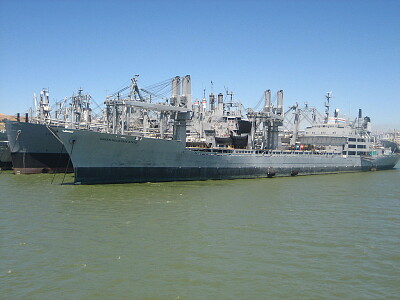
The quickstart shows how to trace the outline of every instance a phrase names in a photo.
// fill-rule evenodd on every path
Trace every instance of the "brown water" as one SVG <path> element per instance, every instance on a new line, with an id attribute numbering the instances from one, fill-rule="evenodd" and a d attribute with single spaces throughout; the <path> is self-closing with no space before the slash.
<path id="1" fill-rule="evenodd" d="M 400 299 L 400 168 L 392 171 L 282 178 L 243 180 L 83 186 L 59 185 L 63 175 L 57 175 L 54 185 L 50 183 L 54 175 L 13 175 L 9 172 L 1 172 L 0 177 L 0 299 Z M 73 178 L 67 175 L 66 181 L 71 182 Z"/>

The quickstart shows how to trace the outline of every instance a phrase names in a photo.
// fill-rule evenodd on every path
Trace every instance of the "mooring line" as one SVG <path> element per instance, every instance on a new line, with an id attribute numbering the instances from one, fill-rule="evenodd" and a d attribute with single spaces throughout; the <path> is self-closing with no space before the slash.
<path id="1" fill-rule="evenodd" d="M 56 171 L 59 167 L 61 170 L 60 162 L 62 151 L 64 147 L 63 143 L 62 145 L 61 143 L 61 148 L 59 154 L 56 166 L 56 170 L 55 171 L 54 169 L 54 173 L 51 183 L 52 185 L 56 176 L 57 172 L 58 171 Z"/>

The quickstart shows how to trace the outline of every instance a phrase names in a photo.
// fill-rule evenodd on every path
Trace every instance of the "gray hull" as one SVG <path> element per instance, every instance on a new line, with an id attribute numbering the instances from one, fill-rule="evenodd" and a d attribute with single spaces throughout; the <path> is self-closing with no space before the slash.
<path id="1" fill-rule="evenodd" d="M 70 162 L 69 166 L 69 171 L 67 168 L 69 156 L 63 145 L 48 129 L 46 125 L 20 122 L 6 122 L 6 128 L 13 167 L 15 173 L 23 173 L 27 174 L 32 173 L 38 173 L 59 172 L 72 171 L 72 166 Z"/>
<path id="2" fill-rule="evenodd" d="M 380 170 L 393 168 L 400 159 L 400 155 L 392 155 L 369 157 L 303 153 L 298 152 L 270 153 L 260 151 L 238 150 L 187 149 L 180 141 L 154 139 L 76 130 L 65 130 L 57 129 L 55 131 L 62 141 L 73 162 L 75 174 L 75 182 L 85 184 L 108 183 L 143 182 L 220 179 L 254 178 L 261 177 L 287 176 Z"/>

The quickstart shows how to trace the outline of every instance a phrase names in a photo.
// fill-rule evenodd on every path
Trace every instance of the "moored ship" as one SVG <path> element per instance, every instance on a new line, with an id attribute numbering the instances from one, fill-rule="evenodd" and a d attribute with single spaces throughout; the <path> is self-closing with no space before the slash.
<path id="1" fill-rule="evenodd" d="M 180 140 L 168 140 L 101 133 L 78 130 L 56 129 L 56 133 L 63 142 L 74 164 L 75 176 L 75 182 L 85 184 L 106 183 L 145 182 L 185 180 L 228 179 L 304 175 L 391 169 L 399 160 L 400 156 L 393 154 L 376 154 L 368 156 L 358 155 L 345 155 L 335 152 L 319 152 L 295 150 L 261 150 L 210 148 L 186 148 Z"/>
<path id="2" fill-rule="evenodd" d="M 28 174 L 73 171 L 72 164 L 68 166 L 69 156 L 63 145 L 47 128 L 45 124 L 37 124 L 25 122 L 9 121 L 6 125 L 7 132 L 13 166 L 14 173 L 19 174 Z"/>
<path id="3" fill-rule="evenodd" d="M 49 94 L 47 90 L 43 89 L 40 93 L 40 98 L 37 104 L 35 96 L 35 107 L 34 114 L 29 121 L 28 113 L 22 123 L 18 115 L 18 121 L 7 121 L 5 125 L 8 138 L 9 149 L 10 149 L 14 173 L 19 174 L 49 173 L 66 172 L 73 172 L 73 167 L 68 154 L 59 139 L 47 129 L 47 125 L 59 126 L 63 128 L 73 127 L 76 128 L 88 128 L 91 120 L 89 102 L 90 96 L 82 93 L 82 89 L 79 90 L 77 95 L 71 96 L 71 104 L 69 108 L 66 104 L 67 98 L 60 105 L 60 109 L 56 112 L 56 116 L 53 119 L 50 114 Z"/>
<path id="4" fill-rule="evenodd" d="M 159 114 L 162 120 L 169 116 L 168 122 L 173 124 L 171 133 L 165 132 L 165 125 L 155 126 L 150 136 L 139 130 L 129 134 L 119 133 L 114 126 L 113 132 L 105 133 L 70 129 L 50 128 L 61 140 L 70 156 L 74 166 L 75 182 L 85 184 L 195 180 L 248 178 L 321 174 L 392 169 L 400 159 L 400 155 L 393 153 L 388 149 L 375 147 L 370 136 L 370 118 L 359 119 L 357 124 L 346 124 L 336 114 L 333 118 L 329 116 L 329 105 L 324 122 L 310 126 L 308 133 L 300 138 L 301 148 L 282 148 L 280 144 L 279 129 L 283 121 L 283 94 L 280 90 L 277 95 L 277 106 L 272 105 L 269 89 L 265 94 L 265 105 L 261 111 L 248 111 L 247 117 L 252 129 L 246 137 L 247 145 L 246 149 L 223 146 L 187 147 L 187 124 L 191 122 L 190 94 L 186 93 L 180 97 L 173 96 L 169 104 L 148 103 L 144 101 L 128 100 L 114 102 L 115 107 L 129 107 L 137 111 L 150 110 Z M 113 120 L 113 125 L 120 124 L 126 129 L 125 123 Z"/>

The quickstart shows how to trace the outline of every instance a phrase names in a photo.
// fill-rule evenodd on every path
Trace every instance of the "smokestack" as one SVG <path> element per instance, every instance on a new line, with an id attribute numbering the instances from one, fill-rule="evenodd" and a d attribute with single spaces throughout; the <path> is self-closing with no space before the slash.
<path id="1" fill-rule="evenodd" d="M 223 95 L 224 94 L 220 93 L 218 95 L 218 104 L 224 103 L 223 102 Z"/>
<path id="2" fill-rule="evenodd" d="M 41 103 L 44 104 L 42 105 L 49 104 L 49 95 L 48 90 L 44 89 L 40 92 Z"/>
<path id="3" fill-rule="evenodd" d="M 206 111 L 207 105 L 207 104 L 205 97 L 202 101 L 202 106 L 201 104 L 202 108 L 202 111 Z"/>
<path id="4" fill-rule="evenodd" d="M 200 107 L 199 100 L 195 99 L 197 100 L 194 101 L 193 108 L 192 107 L 193 111 L 197 112 L 197 110 L 198 112 Z"/>
<path id="5" fill-rule="evenodd" d="M 172 93 L 170 101 L 171 105 L 176 105 L 179 103 L 177 103 L 180 96 L 180 78 L 181 77 L 177 76 L 172 79 Z"/>
<path id="6" fill-rule="evenodd" d="M 183 78 L 182 83 L 182 92 L 181 103 L 182 105 L 187 107 L 191 107 L 191 80 L 190 75 L 187 75 Z"/>
<path id="7" fill-rule="evenodd" d="M 367 130 L 369 132 L 371 132 L 372 131 L 371 122 L 370 118 L 367 115 L 365 118 L 364 116 L 363 128 Z"/>
<path id="8" fill-rule="evenodd" d="M 210 109 L 212 112 L 215 108 L 215 96 L 212 92 L 209 96 Z"/>
<path id="9" fill-rule="evenodd" d="M 44 90 L 41 90 L 40 93 L 40 104 L 43 104 L 44 102 Z"/>
<path id="10" fill-rule="evenodd" d="M 283 90 L 279 90 L 277 93 L 277 114 L 280 115 L 283 113 Z"/>
<path id="11" fill-rule="evenodd" d="M 49 93 L 47 89 L 45 92 L 45 98 L 46 104 L 49 104 Z"/>
<path id="12" fill-rule="evenodd" d="M 271 91 L 269 89 L 264 92 L 265 103 L 264 108 L 264 109 L 266 112 L 270 112 L 271 110 Z"/>
<path id="13" fill-rule="evenodd" d="M 223 115 L 224 108 L 223 99 L 223 94 L 221 93 L 219 93 L 217 97 L 218 99 L 218 103 L 217 107 L 218 115 Z"/>

